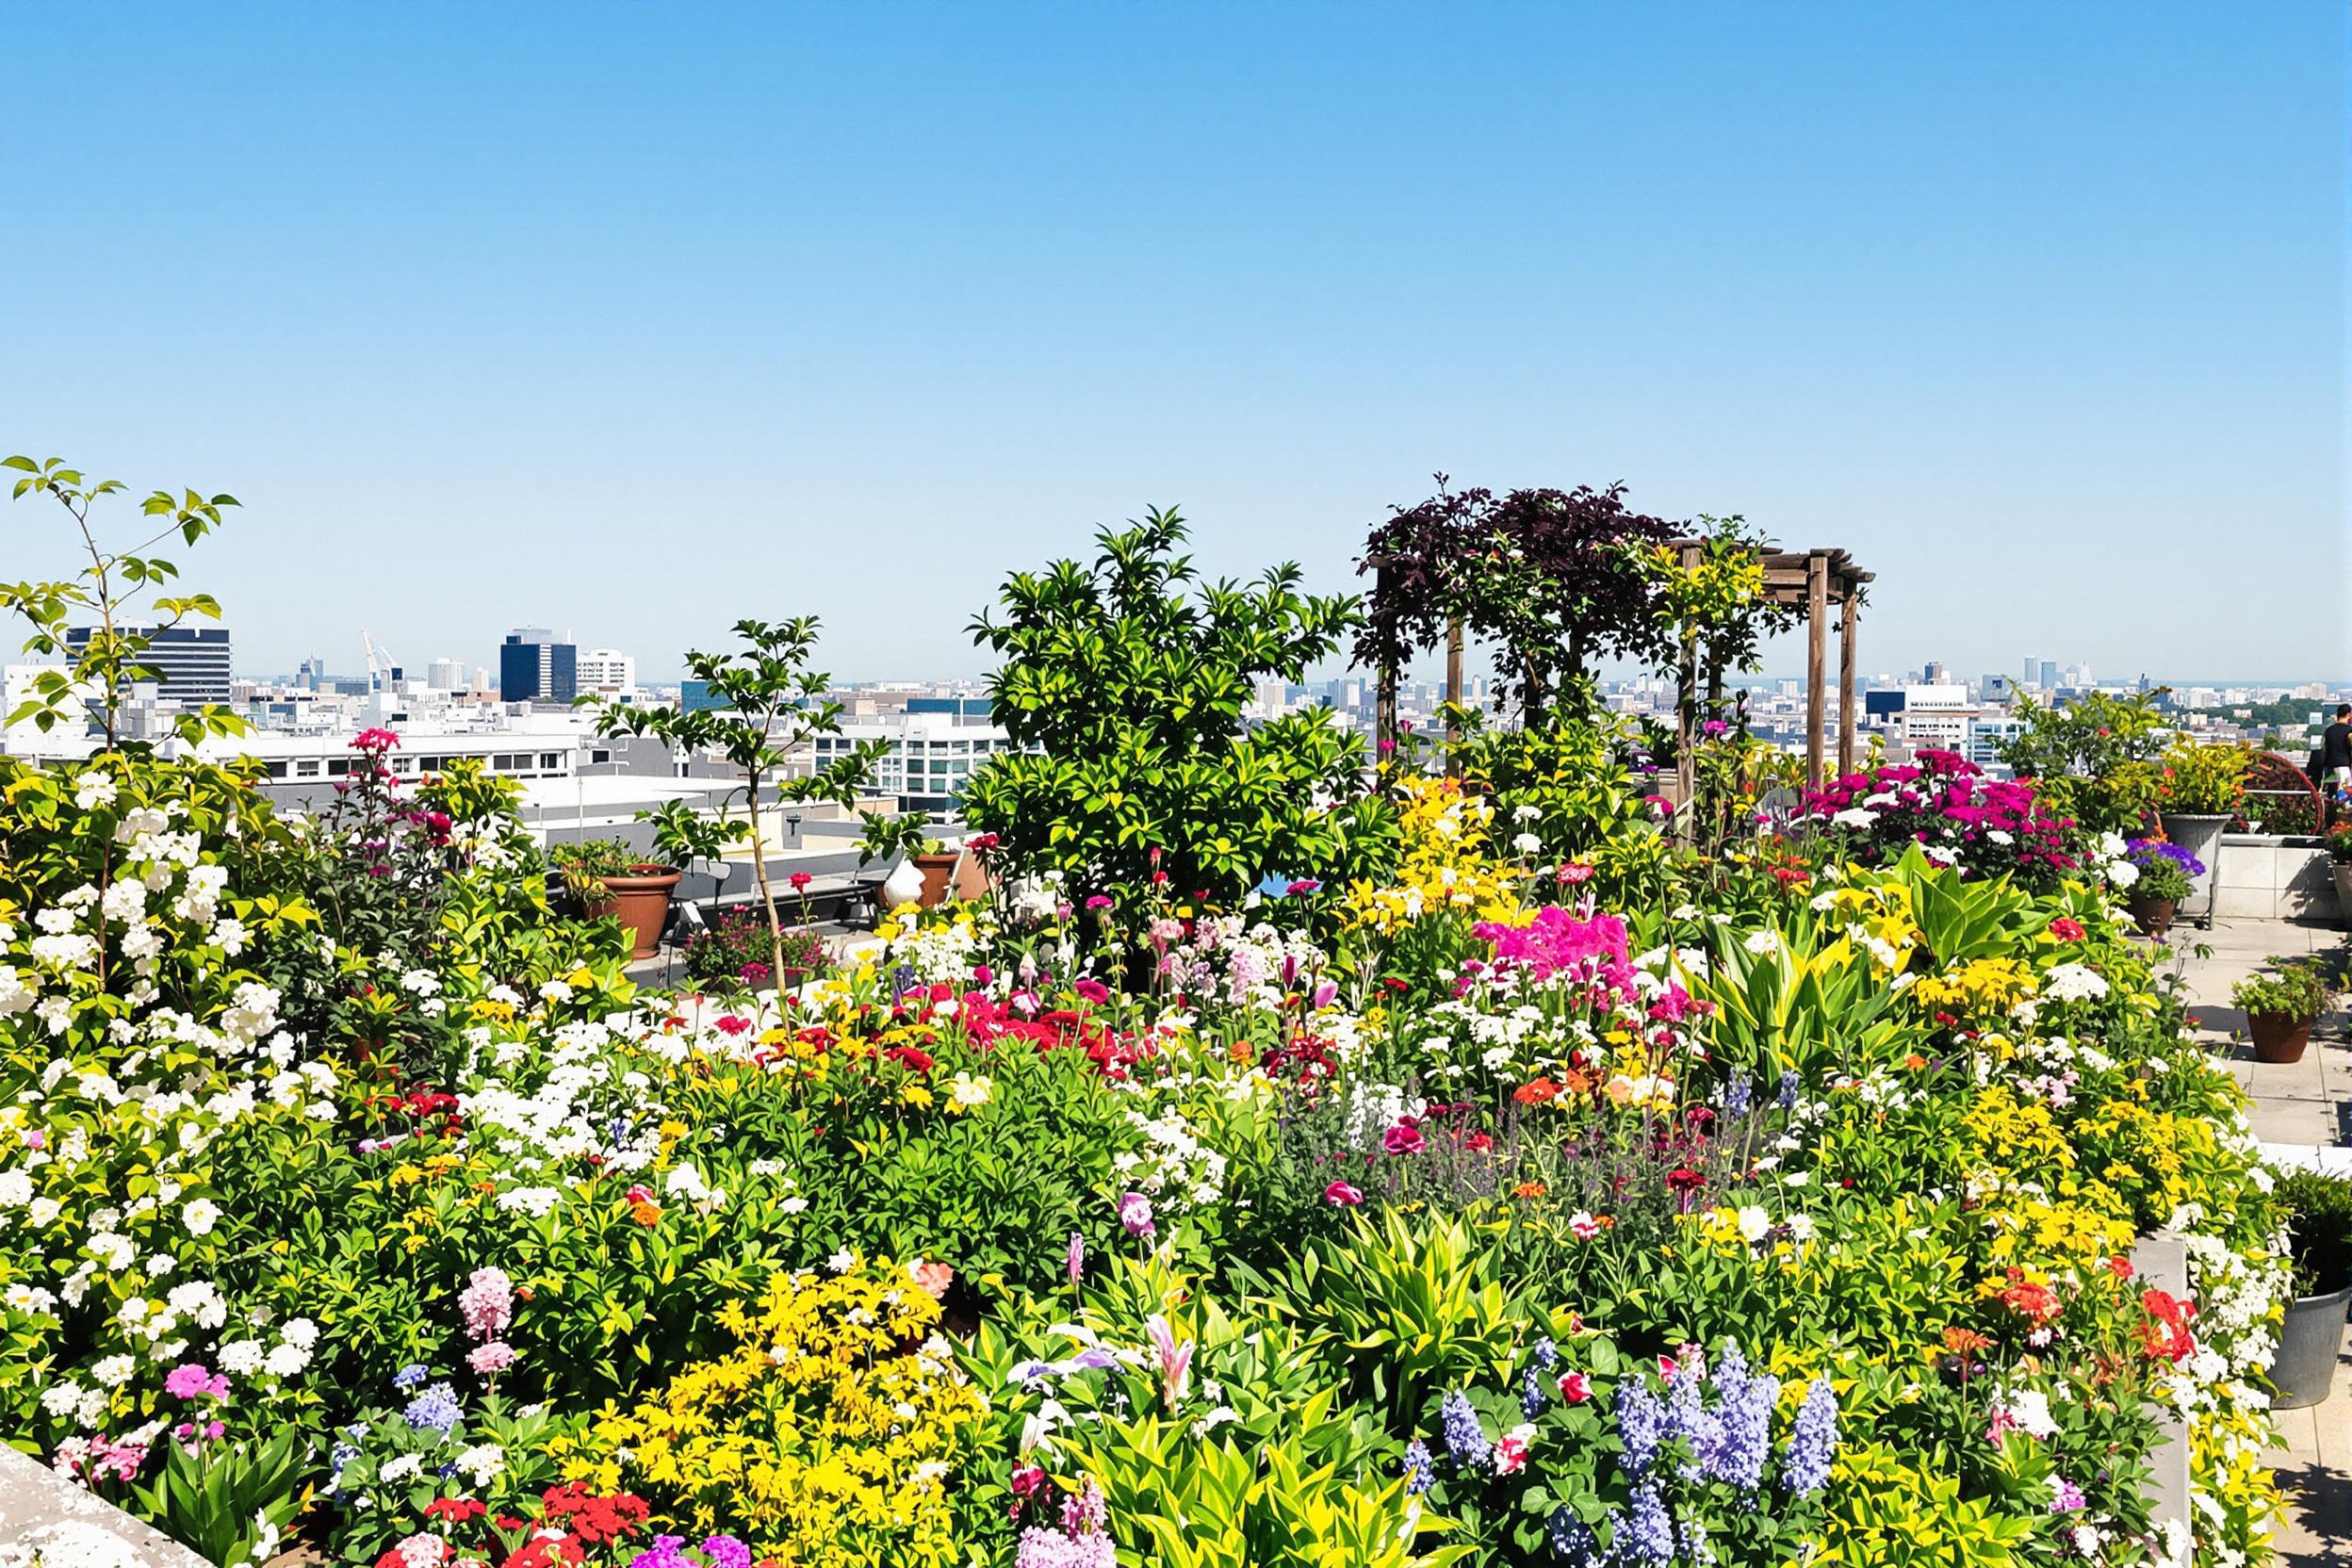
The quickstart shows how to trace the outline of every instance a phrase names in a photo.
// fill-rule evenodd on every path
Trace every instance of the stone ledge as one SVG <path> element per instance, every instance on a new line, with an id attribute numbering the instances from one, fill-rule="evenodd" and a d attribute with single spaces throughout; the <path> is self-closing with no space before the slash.
<path id="1" fill-rule="evenodd" d="M 0 1564 L 9 1561 L 8 1551 L 54 1552 L 56 1561 L 95 1568 L 208 1568 L 205 1560 L 160 1532 L 71 1482 L 41 1462 L 0 1442 Z"/>
<path id="2" fill-rule="evenodd" d="M 2160 1531 L 2170 1521 L 2180 1521 L 2188 1527 L 2194 1540 L 2195 1520 L 2191 1503 L 2191 1454 L 2186 1433 L 2176 1412 L 2168 1405 L 2157 1409 L 2159 1436 L 2149 1457 L 2152 1474 L 2149 1488 L 2152 1517 Z M 2179 1236 L 2161 1232 L 2141 1238 L 2130 1257 L 2135 1273 L 2149 1284 L 2178 1297 L 2189 1295 L 2186 1251 Z"/>

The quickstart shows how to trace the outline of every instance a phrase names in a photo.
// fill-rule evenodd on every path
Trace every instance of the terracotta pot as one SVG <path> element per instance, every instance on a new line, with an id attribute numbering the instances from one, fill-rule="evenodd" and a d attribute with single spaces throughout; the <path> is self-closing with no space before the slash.
<path id="1" fill-rule="evenodd" d="M 2248 1030 L 2256 1060 L 2264 1064 L 2286 1065 L 2298 1062 L 2305 1054 L 2315 1020 L 2284 1013 L 2249 1012 L 2247 1016 Z"/>
<path id="2" fill-rule="evenodd" d="M 960 858 L 956 851 L 934 855 L 930 854 L 914 856 L 911 860 L 923 876 L 923 889 L 918 901 L 924 907 L 936 906 L 946 900 L 956 865 Z"/>
<path id="3" fill-rule="evenodd" d="M 582 897 L 583 911 L 590 920 L 611 915 L 617 919 L 632 938 L 632 959 L 643 959 L 655 956 L 675 890 L 683 874 L 677 868 L 649 864 L 633 867 L 629 874 L 603 876 L 604 898 Z"/>
<path id="4" fill-rule="evenodd" d="M 2165 936 L 2175 917 L 2178 901 L 2173 899 L 2132 896 L 2126 899 L 2126 906 L 2132 918 L 2142 933 L 2150 939 L 2161 939 Z"/>

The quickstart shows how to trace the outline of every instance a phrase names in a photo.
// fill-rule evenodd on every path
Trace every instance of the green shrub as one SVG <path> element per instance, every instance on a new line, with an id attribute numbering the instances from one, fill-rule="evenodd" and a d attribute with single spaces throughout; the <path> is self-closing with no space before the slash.
<path id="1" fill-rule="evenodd" d="M 2287 1212 L 2297 1296 L 2328 1295 L 2352 1283 L 2352 1182 L 2310 1171 L 2295 1171 L 2283 1177 L 2277 1191 Z"/>

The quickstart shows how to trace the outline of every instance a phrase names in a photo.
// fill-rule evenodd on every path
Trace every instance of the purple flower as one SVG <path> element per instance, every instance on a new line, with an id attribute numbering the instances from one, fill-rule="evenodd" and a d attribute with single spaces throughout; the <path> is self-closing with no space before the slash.
<path id="1" fill-rule="evenodd" d="M 1432 1483 L 1433 1456 L 1424 1442 L 1416 1438 L 1408 1445 L 1401 1462 L 1407 1494 L 1416 1496 L 1426 1492 Z"/>
<path id="2" fill-rule="evenodd" d="M 1117 1211 L 1122 1226 L 1129 1235 L 1140 1238 L 1152 1237 L 1156 1232 L 1152 1202 L 1144 1193 L 1130 1191 L 1122 1196 L 1118 1202 Z"/>
<path id="3" fill-rule="evenodd" d="M 1800 1497 L 1821 1488 L 1829 1478 L 1831 1461 L 1838 1445 L 1836 1395 L 1826 1375 L 1815 1377 L 1801 1407 L 1784 1456 L 1781 1478 L 1784 1487 Z"/>
<path id="4" fill-rule="evenodd" d="M 1668 1568 L 1676 1553 L 1674 1523 L 1659 1495 L 1655 1482 L 1645 1482 L 1634 1491 L 1630 1511 L 1618 1521 L 1612 1536 L 1612 1561 L 1639 1565 L 1642 1568 Z"/>
<path id="5" fill-rule="evenodd" d="M 1614 1402 L 1617 1433 L 1623 1451 L 1621 1464 L 1628 1475 L 1638 1478 L 1646 1473 L 1667 1433 L 1667 1414 L 1663 1404 L 1638 1376 L 1620 1382 Z"/>
<path id="6" fill-rule="evenodd" d="M 2052 1513 L 2069 1512 L 2085 1508 L 2087 1499 L 2082 1489 L 2068 1478 L 2061 1477 L 2056 1480 L 2053 1497 L 2048 1511 Z"/>
<path id="7" fill-rule="evenodd" d="M 1488 1462 L 1493 1446 L 1484 1433 L 1476 1412 L 1463 1392 L 1456 1390 L 1446 1395 L 1441 1411 L 1444 1437 L 1450 1455 L 1458 1464 L 1467 1467 L 1482 1466 Z"/>
<path id="8" fill-rule="evenodd" d="M 1536 1364 L 1530 1364 L 1525 1370 L 1521 1398 L 1522 1412 L 1530 1422 L 1539 1415 L 1548 1401 L 1546 1389 L 1542 1370 Z"/>
<path id="9" fill-rule="evenodd" d="M 1555 1557 L 1573 1568 L 1598 1568 L 1605 1559 L 1595 1533 L 1568 1507 L 1562 1506 L 1553 1511 L 1546 1527 L 1548 1541 Z"/>
<path id="10" fill-rule="evenodd" d="M 1085 1243 L 1081 1233 L 1073 1232 L 1070 1233 L 1066 1252 L 1066 1267 L 1070 1283 L 1075 1289 L 1080 1283 L 1084 1266 L 1085 1253 Z"/>
<path id="11" fill-rule="evenodd" d="M 656 1536 L 652 1543 L 630 1560 L 629 1568 L 694 1568 L 683 1553 L 684 1541 L 682 1537 L 665 1534 Z"/>
<path id="12" fill-rule="evenodd" d="M 439 1382 L 410 1402 L 403 1412 L 403 1417 L 413 1430 L 434 1429 L 446 1437 L 462 1416 L 462 1408 L 450 1385 Z"/>

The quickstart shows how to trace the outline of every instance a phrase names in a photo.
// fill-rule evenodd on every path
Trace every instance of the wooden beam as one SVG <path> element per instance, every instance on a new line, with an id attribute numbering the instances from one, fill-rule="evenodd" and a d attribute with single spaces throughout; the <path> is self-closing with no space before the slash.
<path id="1" fill-rule="evenodd" d="M 1849 590 L 1841 601 L 1840 619 L 1840 642 L 1838 768 L 1841 776 L 1853 773 L 1855 763 L 1855 695 L 1857 620 L 1860 601 L 1858 595 Z"/>
<path id="2" fill-rule="evenodd" d="M 1463 623 L 1460 614 L 1449 618 L 1446 642 L 1446 702 L 1458 708 L 1463 699 Z M 1461 738 L 1457 720 L 1449 714 L 1447 721 L 1447 743 L 1446 772 L 1449 776 L 1460 776 L 1459 748 Z"/>
<path id="3" fill-rule="evenodd" d="M 1686 626 L 1681 634 L 1681 643 L 1677 663 L 1676 742 L 1676 808 L 1689 807 L 1695 797 L 1695 760 L 1697 688 L 1699 655 L 1696 632 Z M 1680 566 L 1688 572 L 1700 563 L 1702 547 L 1693 542 L 1680 546 Z"/>
<path id="4" fill-rule="evenodd" d="M 1828 559 L 1824 553 L 1810 557 L 1807 616 L 1807 724 L 1806 776 L 1809 787 L 1819 791 L 1823 781 L 1826 665 L 1825 649 L 1828 605 Z"/>

